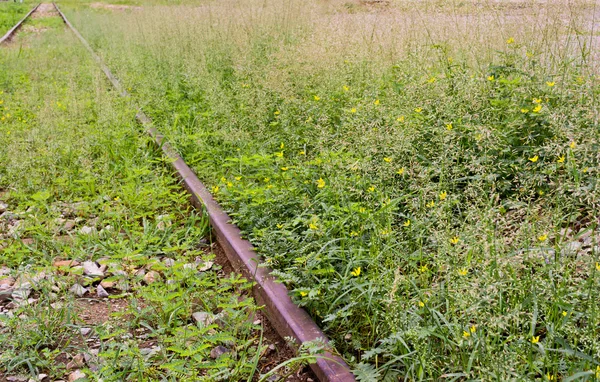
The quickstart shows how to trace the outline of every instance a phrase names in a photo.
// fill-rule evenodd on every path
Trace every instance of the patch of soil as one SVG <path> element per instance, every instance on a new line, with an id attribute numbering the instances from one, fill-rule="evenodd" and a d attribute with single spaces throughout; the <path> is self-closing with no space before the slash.
<path id="1" fill-rule="evenodd" d="M 75 304 L 78 315 L 86 324 L 91 326 L 103 324 L 109 320 L 111 314 L 117 312 L 125 310 L 128 304 L 127 298 L 106 300 L 97 298 L 80 298 L 82 299 L 77 299 Z"/>

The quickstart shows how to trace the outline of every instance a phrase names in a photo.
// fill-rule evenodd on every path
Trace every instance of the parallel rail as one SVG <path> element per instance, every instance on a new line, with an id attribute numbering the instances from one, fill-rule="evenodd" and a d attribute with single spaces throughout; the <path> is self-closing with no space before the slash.
<path id="1" fill-rule="evenodd" d="M 287 288 L 270 275 L 271 269 L 260 266 L 261 262 L 251 243 L 243 239 L 239 228 L 230 223 L 231 219 L 215 200 L 202 182 L 153 125 L 152 120 L 137 106 L 136 118 L 160 147 L 166 156 L 172 159 L 172 166 L 182 181 L 184 186 L 191 195 L 194 206 L 206 211 L 218 242 L 222 247 L 235 270 L 254 282 L 253 293 L 258 303 L 264 305 L 268 318 L 281 337 L 292 337 L 300 344 L 318 339 L 327 341 L 326 336 L 306 312 L 291 301 Z M 318 358 L 316 363 L 309 365 L 320 381 L 345 382 L 353 382 L 355 379 L 348 366 L 342 358 L 330 352 L 326 353 Z M 130 98 L 130 94 L 126 91 L 104 62 L 94 51 L 89 44 L 70 22 L 55 3 L 52 3 L 65 23 L 79 39 L 101 68 L 109 80 L 121 96 Z"/>
<path id="2" fill-rule="evenodd" d="M 37 9 L 41 4 L 42 3 L 38 3 L 33 9 L 29 11 L 29 13 L 7 32 L 4 36 L 0 38 L 0 45 L 7 41 L 9 41 L 17 31 L 22 25 L 29 17 L 32 13 L 36 11 Z"/>

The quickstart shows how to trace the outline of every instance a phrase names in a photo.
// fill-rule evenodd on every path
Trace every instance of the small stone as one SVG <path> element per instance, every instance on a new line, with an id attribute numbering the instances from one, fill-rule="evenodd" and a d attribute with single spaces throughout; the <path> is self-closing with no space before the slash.
<path id="1" fill-rule="evenodd" d="M 23 382 L 28 381 L 28 378 L 23 376 L 10 376 L 6 377 L 6 380 L 10 382 Z"/>
<path id="2" fill-rule="evenodd" d="M 92 277 L 104 277 L 104 274 L 96 263 L 92 261 L 86 261 L 82 264 L 83 266 L 84 274 L 89 276 Z"/>
<path id="3" fill-rule="evenodd" d="M 0 203 L 0 213 L 4 213 L 8 208 L 8 205 L 4 203 Z"/>
<path id="4" fill-rule="evenodd" d="M 140 354 L 144 356 L 148 359 L 150 359 L 161 351 L 161 348 L 158 346 L 153 346 L 150 348 L 141 348 L 140 350 Z"/>
<path id="5" fill-rule="evenodd" d="M 143 278 L 145 283 L 149 285 L 150 284 L 155 282 L 160 279 L 160 275 L 158 272 L 154 271 L 149 271 Z"/>
<path id="6" fill-rule="evenodd" d="M 73 358 L 66 366 L 67 370 L 77 369 L 83 367 L 85 364 L 84 359 L 84 355 L 82 354 L 78 354 L 73 357 Z"/>
<path id="7" fill-rule="evenodd" d="M 351 340 L 352 336 L 349 332 L 348 334 L 345 335 L 344 339 L 347 340 Z"/>
<path id="8" fill-rule="evenodd" d="M 260 320 L 255 320 L 253 323 L 253 325 L 261 325 L 262 321 Z"/>
<path id="9" fill-rule="evenodd" d="M 218 358 L 224 354 L 229 352 L 229 349 L 228 349 L 223 346 L 219 345 L 212 349 L 210 353 L 210 357 L 213 359 L 217 359 Z"/>
<path id="10" fill-rule="evenodd" d="M 39 374 L 37 377 L 37 381 L 42 381 L 49 376 L 46 374 Z"/>
<path id="11" fill-rule="evenodd" d="M 103 288 L 101 284 L 100 283 L 97 287 L 97 295 L 100 299 L 101 298 L 109 297 L 109 295 L 107 291 Z"/>
<path id="12" fill-rule="evenodd" d="M 84 226 L 79 230 L 79 232 L 80 234 L 85 235 L 89 235 L 93 234 L 96 230 L 94 227 Z"/>
<path id="13" fill-rule="evenodd" d="M 203 272 L 208 270 L 211 269 L 214 264 L 212 261 L 206 261 L 208 262 L 204 262 L 203 264 L 199 266 L 198 271 Z"/>
<path id="14" fill-rule="evenodd" d="M 62 227 L 64 231 L 71 231 L 76 226 L 76 222 L 73 220 L 67 220 Z"/>
<path id="15" fill-rule="evenodd" d="M 14 289 L 9 287 L 10 288 L 4 289 L 0 289 L 0 302 L 3 301 L 9 300 L 12 296 Z"/>
<path id="16" fill-rule="evenodd" d="M 53 264 L 54 267 L 75 267 L 79 265 L 80 264 L 78 261 L 74 260 L 57 260 L 59 261 L 55 261 Z"/>
<path id="17" fill-rule="evenodd" d="M 281 376 L 278 375 L 278 374 L 274 374 L 270 376 L 265 380 L 268 382 L 276 382 L 281 380 Z"/>
<path id="18" fill-rule="evenodd" d="M 561 255 L 564 256 L 574 255 L 581 249 L 582 245 L 583 244 L 577 241 L 573 241 L 568 243 L 563 247 L 561 251 Z"/>
<path id="19" fill-rule="evenodd" d="M 146 272 L 144 268 L 140 268 L 139 270 L 135 271 L 134 276 L 136 277 L 143 278 L 145 276 Z"/>
<path id="20" fill-rule="evenodd" d="M 11 273 L 11 269 L 5 266 L 1 266 L 3 267 L 0 267 L 0 276 L 2 276 L 7 275 Z"/>
<path id="21" fill-rule="evenodd" d="M 207 326 L 211 324 L 214 320 L 214 316 L 210 313 L 204 312 L 196 312 L 192 314 L 192 318 L 198 323 L 200 323 L 205 326 Z"/>
<path id="22" fill-rule="evenodd" d="M 9 276 L 0 280 L 0 290 L 7 289 L 8 289 L 14 285 L 15 281 L 15 280 L 13 277 Z"/>
<path id="23" fill-rule="evenodd" d="M 91 333 L 92 330 L 93 329 L 85 327 L 87 328 L 80 328 L 80 332 L 82 336 L 86 336 L 90 333 Z"/>
<path id="24" fill-rule="evenodd" d="M 85 374 L 79 370 L 77 370 L 68 375 L 68 382 L 73 382 L 82 379 L 86 378 L 86 374 Z"/>
<path id="25" fill-rule="evenodd" d="M 111 281 L 108 281 L 104 280 L 99 284 L 102 288 L 107 289 L 111 289 L 115 287 L 115 282 Z"/>
<path id="26" fill-rule="evenodd" d="M 171 267 L 175 264 L 175 260 L 170 258 L 165 258 L 164 257 L 163 262 L 166 267 Z"/>
<path id="27" fill-rule="evenodd" d="M 76 283 L 68 290 L 79 297 L 83 297 L 88 291 L 88 289 L 77 283 Z"/>
<path id="28" fill-rule="evenodd" d="M 196 269 L 197 265 L 196 263 L 187 263 L 183 265 L 183 269 Z"/>

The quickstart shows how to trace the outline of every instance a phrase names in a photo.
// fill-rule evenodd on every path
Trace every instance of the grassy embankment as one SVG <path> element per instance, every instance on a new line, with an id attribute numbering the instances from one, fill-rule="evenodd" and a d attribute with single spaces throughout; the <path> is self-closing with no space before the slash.
<path id="1" fill-rule="evenodd" d="M 246 380 L 277 365 L 279 346 L 272 350 L 255 315 L 257 308 L 248 294 L 248 283 L 234 274 L 226 274 L 213 260 L 212 247 L 203 239 L 208 231 L 208 222 L 190 209 L 185 193 L 134 120 L 135 111 L 113 92 L 104 76 L 74 36 L 55 17 L 41 22 L 45 30 L 29 31 L 25 28 L 11 45 L 0 49 L 0 260 L 0 377 L 47 374 L 51 380 L 61 379 L 78 369 L 92 378 L 106 381 L 139 380 Z M 71 260 L 104 270 L 90 275 L 80 266 L 66 261 Z M 111 296 L 100 299 L 96 291 L 100 282 Z M 194 311 L 206 313 L 198 324 L 191 318 Z M 76 296 L 85 286 L 89 291 L 80 298 Z"/>
<path id="2" fill-rule="evenodd" d="M 131 91 L 226 208 L 301 304 L 316 318 L 363 380 L 403 377 L 410 379 L 463 378 L 549 380 L 600 375 L 597 297 L 600 291 L 598 217 L 600 211 L 597 46 L 597 6 L 587 2 L 392 2 L 389 6 L 294 0 L 286 2 L 194 2 L 191 6 L 153 7 L 119 12 L 73 7 L 67 13 Z"/>

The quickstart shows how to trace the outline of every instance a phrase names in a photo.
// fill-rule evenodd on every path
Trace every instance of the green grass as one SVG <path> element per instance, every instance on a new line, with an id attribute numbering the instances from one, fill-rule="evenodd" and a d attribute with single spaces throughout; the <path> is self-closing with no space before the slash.
<path id="1" fill-rule="evenodd" d="M 33 3 L 29 2 L 21 3 L 15 3 L 11 1 L 9 2 L 0 2 L 0 37 L 2 36 L 10 29 L 20 20 L 26 15 L 33 6 Z"/>
<path id="2" fill-rule="evenodd" d="M 97 371 L 84 370 L 90 378 L 107 381 L 140 380 L 258 380 L 261 372 L 265 374 L 263 358 L 269 344 L 263 337 L 262 324 L 253 323 L 258 308 L 249 294 L 250 284 L 237 274 L 226 275 L 217 264 L 202 273 L 183 266 L 198 259 L 213 260 L 212 247 L 202 239 L 209 233 L 208 221 L 190 208 L 187 195 L 171 172 L 168 163 L 153 148 L 151 141 L 135 123 L 135 111 L 111 89 L 103 74 L 69 30 L 51 20 L 34 22 L 51 28 L 36 34 L 19 34 L 17 44 L 3 49 L 0 55 L 0 201 L 8 203 L 7 212 L 0 220 L 0 264 L 7 267 L 15 278 L 45 272 L 48 276 L 34 288 L 34 302 L 0 313 L 0 376 L 23 374 L 36 378 L 39 373 L 47 373 L 52 380 L 66 379 L 66 364 L 74 354 L 91 353 L 91 343 L 97 343 Z M 109 279 L 121 286 L 104 305 L 121 304 L 115 315 L 93 311 L 92 318 L 101 320 L 94 325 L 85 320 L 87 299 L 76 299 L 68 290 L 76 281 L 90 285 L 93 291 L 98 282 L 81 276 L 81 270 L 58 270 L 51 265 L 56 259 L 99 260 L 126 273 L 113 272 Z M 206 326 L 196 325 L 190 317 L 196 310 L 218 314 L 221 320 Z M 158 282 L 146 285 L 132 273 L 141 269 L 158 271 L 162 275 Z M 295 371 L 306 359 L 292 360 L 279 370 L 282 374 Z M 230 352 L 216 360 L 210 357 L 211 350 L 218 345 L 226 346 Z M 91 327 L 93 340 L 90 344 L 78 334 L 81 327 Z M 168 268 L 160 261 L 166 256 L 175 260 L 175 266 Z M 72 229 L 63 228 L 65 219 L 76 224 Z M 160 349 L 148 355 L 149 343 Z M 91 227 L 92 234 L 82 234 L 82 227 Z"/>
<path id="3" fill-rule="evenodd" d="M 521 2 L 513 6 L 486 2 L 395 2 L 386 7 L 350 2 L 207 2 L 200 6 L 148 7 L 135 12 L 106 12 L 65 5 L 69 16 L 199 175 L 292 292 L 293 298 L 315 318 L 362 380 L 468 380 L 591 380 L 600 375 L 598 330 L 600 319 L 595 301 L 600 291 L 598 244 L 599 183 L 598 74 L 594 25 L 589 18 L 598 11 L 593 3 Z"/>

